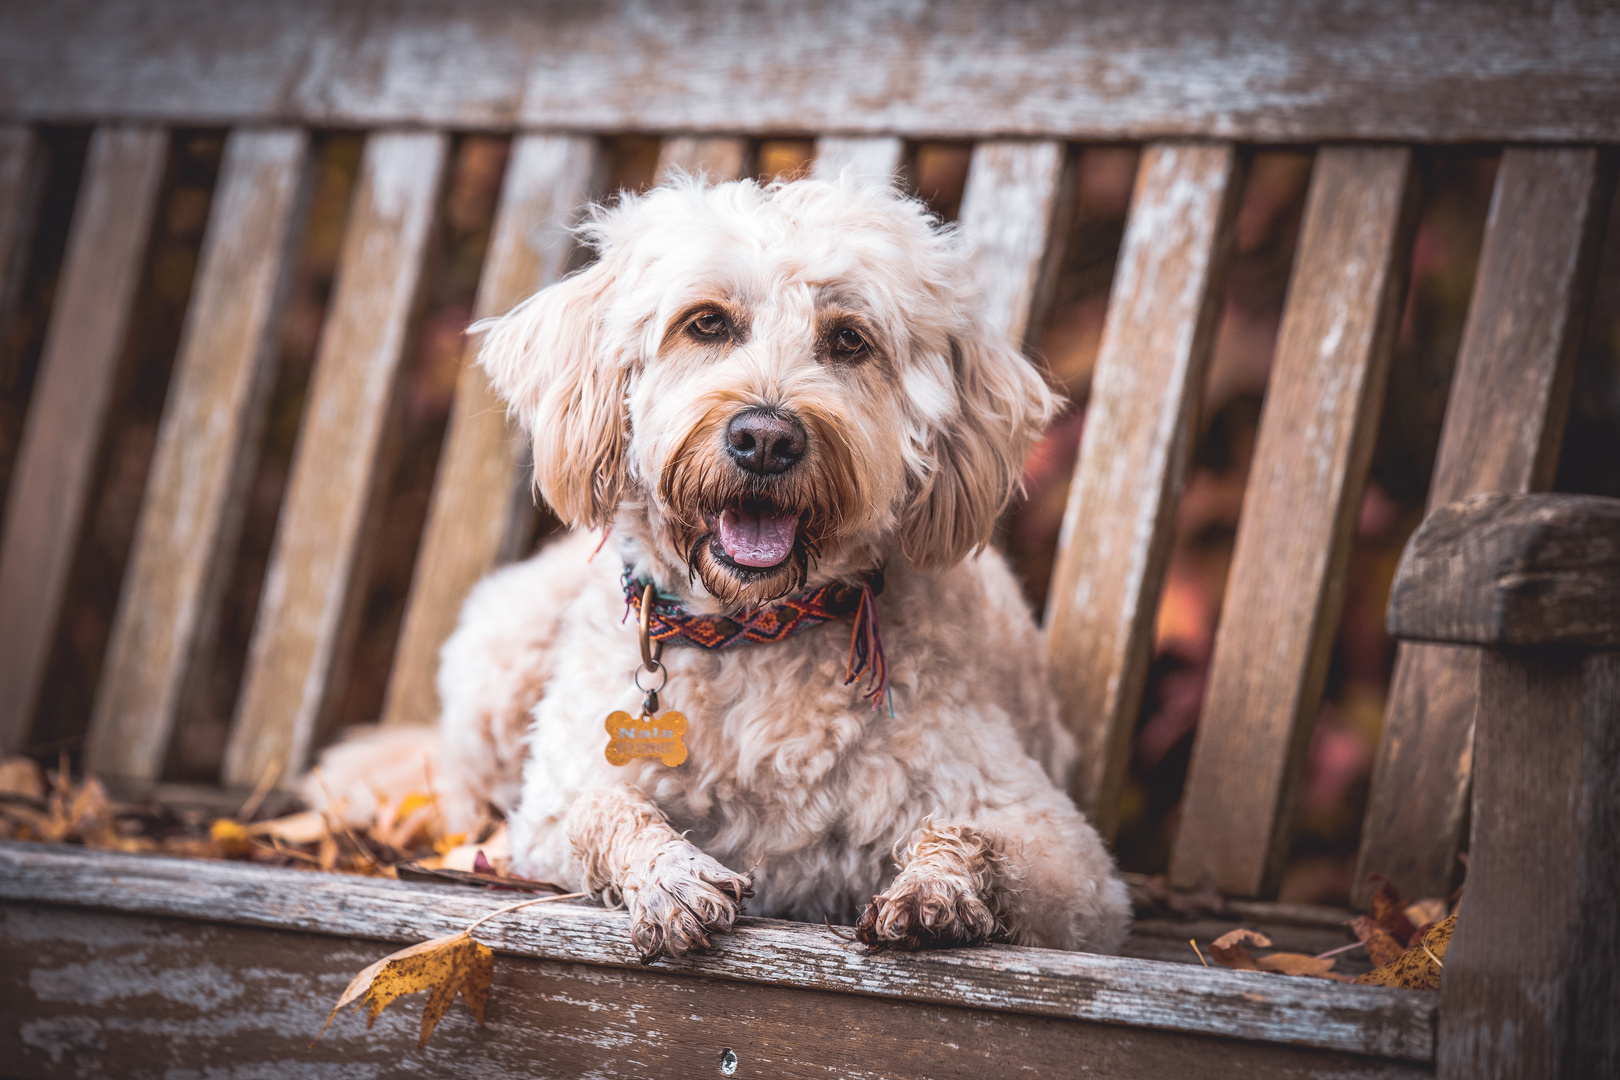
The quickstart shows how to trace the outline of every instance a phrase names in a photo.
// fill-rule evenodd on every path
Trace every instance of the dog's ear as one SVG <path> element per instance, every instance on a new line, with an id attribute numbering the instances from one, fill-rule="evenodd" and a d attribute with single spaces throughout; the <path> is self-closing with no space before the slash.
<path id="1" fill-rule="evenodd" d="M 624 491 L 626 441 L 625 398 L 629 365 L 606 346 L 601 314 L 613 278 L 608 266 L 600 262 L 533 295 L 503 316 L 478 324 L 474 329 L 485 334 L 478 361 L 532 439 L 535 481 L 542 495 L 562 521 L 576 527 L 595 527 L 610 522 Z"/>
<path id="2" fill-rule="evenodd" d="M 902 550 L 913 562 L 926 567 L 951 566 L 990 541 L 997 519 L 1018 488 L 1025 455 L 1032 441 L 1055 411 L 1056 401 L 1031 363 L 1000 335 L 972 333 L 949 337 L 949 359 L 955 381 L 959 407 L 956 415 L 936 429 L 929 450 L 935 467 L 917 486 L 902 524 Z"/>

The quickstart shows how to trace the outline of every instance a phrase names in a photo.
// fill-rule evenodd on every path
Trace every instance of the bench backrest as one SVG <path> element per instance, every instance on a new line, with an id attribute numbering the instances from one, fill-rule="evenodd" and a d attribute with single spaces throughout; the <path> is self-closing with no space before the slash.
<path id="1" fill-rule="evenodd" d="M 1417 203 L 1413 143 L 1505 143 L 1434 477 L 1432 504 L 1477 490 L 1525 491 L 1550 484 L 1609 183 L 1599 146 L 1620 142 L 1620 16 L 1600 11 L 1519 12 L 1458 6 L 1157 3 L 1099 12 L 1076 5 L 947 4 L 920 14 L 900 2 L 643 7 L 629 2 L 351 10 L 335 0 L 273 5 L 151 2 L 13 7 L 0 16 L 0 321 L 8 319 L 38 197 L 39 123 L 95 125 L 0 536 L 0 750 L 23 744 L 45 674 L 131 321 L 171 130 L 204 123 L 230 131 L 88 739 L 88 768 L 109 777 L 159 778 L 184 687 L 217 616 L 274 365 L 274 338 L 306 199 L 313 128 L 364 129 L 364 155 L 221 779 L 238 787 L 305 766 L 346 659 L 403 359 L 454 131 L 511 132 L 513 144 L 474 314 L 496 314 L 566 270 L 561 236 L 601 170 L 601 135 L 628 130 L 664 134 L 660 164 L 737 176 L 755 137 L 817 135 L 815 170 L 898 168 L 910 139 L 961 138 L 974 143 L 960 218 L 996 319 L 1022 338 L 1038 307 L 1072 194 L 1073 141 L 1128 140 L 1144 143 L 1044 621 L 1066 715 L 1086 750 L 1074 796 L 1111 834 L 1148 664 L 1177 500 L 1190 458 L 1248 145 L 1319 145 L 1170 866 L 1173 881 L 1257 896 L 1275 888 L 1340 605 L 1351 530 L 1369 463 L 1404 293 Z M 531 496 L 502 413 L 477 369 L 465 366 L 458 386 L 386 699 L 385 724 L 431 720 L 436 653 L 469 586 L 511 548 Z M 1411 896 L 1448 891 L 1467 806 L 1474 661 L 1443 646 L 1402 646 L 1364 837 L 1363 873 L 1384 871 Z"/>

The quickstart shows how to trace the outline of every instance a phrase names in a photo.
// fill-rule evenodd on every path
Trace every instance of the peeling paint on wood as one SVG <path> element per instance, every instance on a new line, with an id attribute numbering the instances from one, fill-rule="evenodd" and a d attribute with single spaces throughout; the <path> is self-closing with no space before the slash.
<path id="1" fill-rule="evenodd" d="M 1074 797 L 1106 838 L 1113 836 L 1129 747 L 1153 644 L 1152 629 L 1185 468 L 1191 451 L 1240 186 L 1236 150 L 1229 144 L 1158 143 L 1148 147 L 1143 157 L 1108 309 L 1075 477 L 1071 484 L 1046 621 L 1050 662 L 1067 723 L 1080 739 L 1082 765 L 1074 780 Z"/>
<path id="2" fill-rule="evenodd" d="M 1038 325 L 1057 261 L 1061 259 L 1064 237 L 1054 229 L 1055 222 L 1066 219 L 1065 209 L 1072 194 L 1072 170 L 1066 147 L 1061 143 L 1000 140 L 980 143 L 972 152 L 958 223 L 963 239 L 970 250 L 974 277 L 985 297 L 987 320 L 1017 342 L 1024 343 L 1030 325 Z"/>
<path id="3" fill-rule="evenodd" d="M 300 230 L 308 159 L 308 134 L 293 130 L 236 131 L 229 138 L 152 467 L 88 737 L 88 767 L 99 775 L 158 780 L 185 683 L 214 632 L 228 560 L 234 554 L 273 369 L 280 309 L 290 272 L 293 243 Z"/>
<path id="4" fill-rule="evenodd" d="M 1304 754 L 1319 706 L 1330 648 L 1340 609 L 1351 534 L 1376 433 L 1409 264 L 1409 248 L 1417 207 L 1409 148 L 1324 147 L 1317 156 L 1240 520 L 1203 710 L 1194 743 L 1170 872 L 1173 883 L 1190 886 L 1208 873 L 1223 892 L 1252 897 L 1274 890 L 1280 876 Z"/>
<path id="5" fill-rule="evenodd" d="M 1433 995 L 1140 960 L 1007 946 L 910 954 L 870 954 L 819 926 L 744 918 L 737 933 L 718 936 L 713 953 L 643 967 L 629 942 L 627 914 L 579 904 L 553 904 L 543 913 L 499 919 L 480 929 L 480 938 L 503 954 L 804 989 L 1265 1041 L 1423 1062 L 1432 1056 Z M 0 842 L 0 901 L 111 908 L 131 914 L 171 916 L 386 941 L 417 941 L 452 933 L 499 904 L 488 897 L 458 889 L 213 862 L 85 851 L 81 849 Z"/>
<path id="6" fill-rule="evenodd" d="M 1499 166 L 1472 298 L 1460 348 L 1429 497 L 1431 510 L 1472 493 L 1544 491 L 1553 480 L 1569 403 L 1573 371 L 1614 177 L 1594 148 L 1533 149 L 1507 148 Z M 1465 837 L 1479 660 L 1472 652 L 1442 645 L 1403 643 L 1399 648 L 1364 826 L 1356 882 L 1364 894 L 1371 874 L 1384 874 L 1404 896 L 1447 896 L 1462 876 L 1457 853 Z"/>
<path id="7" fill-rule="evenodd" d="M 226 754 L 224 783 L 251 785 L 277 764 L 284 786 L 292 784 L 306 765 L 315 735 L 341 669 L 363 583 L 363 536 L 372 517 L 408 326 L 413 314 L 447 155 L 448 137 L 439 133 L 382 133 L 369 138 L 341 255 L 337 282 L 323 334 L 249 654 L 243 690 Z"/>
<path id="8" fill-rule="evenodd" d="M 1237 9 L 1182 0 L 1100 6 L 1080 0 L 1038 4 L 967 0 L 921 5 L 899 0 L 776 0 L 743 6 L 716 0 L 439 4 L 356 8 L 339 0 L 265 4 L 164 0 L 119 3 L 63 0 L 52 4 L 11 4 L 0 18 L 0 114 L 54 120 L 120 117 L 191 123 L 292 122 L 341 127 L 405 125 L 544 130 L 826 133 L 965 138 L 993 135 L 1085 139 L 1191 136 L 1284 143 L 1365 138 L 1435 142 L 1620 140 L 1620 15 L 1610 5 L 1368 2 L 1298 3 L 1260 0 Z"/>
<path id="9" fill-rule="evenodd" d="M 359 1015 L 342 1015 L 313 1047 L 306 1046 L 354 972 L 376 958 L 387 946 L 349 939 L 197 922 L 17 905 L 0 908 L 0 994 L 18 1020 L 0 1027 L 0 1054 L 17 1080 L 62 1076 L 115 1080 L 211 1076 L 282 1078 L 415 1076 L 525 1080 L 534 1077 L 663 1078 L 720 1075 L 721 1052 L 731 1050 L 740 1076 L 783 1078 L 925 1076 L 944 1079 L 1197 1076 L 1202 1080 L 1244 1080 L 1257 1074 L 1294 1080 L 1363 1080 L 1432 1076 L 1426 1065 L 1344 1053 L 956 1006 L 867 997 L 650 970 L 636 971 L 505 955 L 498 957 L 485 1027 L 477 1027 L 467 1009 L 454 1005 L 423 1052 L 414 1048 L 420 997 L 396 1002 L 369 1031 Z"/>
<path id="10" fill-rule="evenodd" d="M 440 647 L 451 631 L 467 593 L 518 541 L 513 537 L 532 521 L 535 497 L 519 435 L 475 361 L 480 339 L 472 336 L 466 344 L 453 406 L 384 706 L 383 724 L 427 724 L 437 720 L 439 705 L 435 685 Z M 561 278 L 575 245 L 569 229 L 590 197 L 601 154 L 595 139 L 564 136 L 523 136 L 514 141 L 489 252 L 474 307 L 474 319 L 499 316 L 533 292 Z"/>
<path id="11" fill-rule="evenodd" d="M 40 364 L 7 497 L 0 547 L 0 752 L 13 752 L 25 743 L 57 625 L 122 356 L 167 155 L 168 133 L 154 128 L 104 126 L 93 132 Z"/>

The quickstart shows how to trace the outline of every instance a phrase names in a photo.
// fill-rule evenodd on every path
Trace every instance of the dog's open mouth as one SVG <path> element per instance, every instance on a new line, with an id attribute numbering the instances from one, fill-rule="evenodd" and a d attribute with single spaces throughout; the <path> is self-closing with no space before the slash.
<path id="1" fill-rule="evenodd" d="M 769 570 L 780 566 L 792 556 L 798 539 L 800 512 L 785 509 L 767 501 L 744 500 L 736 505 L 722 509 L 711 523 L 711 552 L 722 562 L 750 570 Z"/>

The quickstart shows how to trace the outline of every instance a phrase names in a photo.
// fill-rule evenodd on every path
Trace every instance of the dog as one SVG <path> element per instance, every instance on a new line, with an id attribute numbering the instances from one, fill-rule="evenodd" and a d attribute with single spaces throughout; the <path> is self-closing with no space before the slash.
<path id="1" fill-rule="evenodd" d="M 1128 898 L 1102 840 L 1064 792 L 1077 749 L 1058 718 L 1036 625 L 1006 562 L 986 545 L 1017 487 L 1024 453 L 1054 411 L 1054 398 L 1013 341 L 986 321 L 960 237 L 891 185 L 847 174 L 839 179 L 709 185 L 686 177 L 593 210 L 579 230 L 595 261 L 474 330 L 484 335 L 478 361 L 532 443 L 536 489 L 572 532 L 528 560 L 496 571 L 475 587 L 442 654 L 438 683 L 443 709 L 433 760 L 449 815 L 467 820 L 486 802 L 510 821 L 513 870 L 627 906 L 633 945 L 647 960 L 703 948 L 741 913 L 849 925 L 869 946 L 911 948 L 997 942 L 1116 952 L 1128 927 Z M 686 721 L 679 754 L 609 762 L 611 734 L 670 736 L 662 705 Z M 328 751 L 330 778 L 377 755 Z"/>

